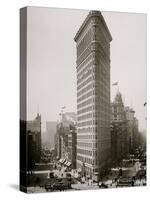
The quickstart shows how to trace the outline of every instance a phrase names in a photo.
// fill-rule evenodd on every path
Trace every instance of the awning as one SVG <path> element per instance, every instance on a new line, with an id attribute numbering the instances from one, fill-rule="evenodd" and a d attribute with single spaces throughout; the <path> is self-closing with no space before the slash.
<path id="1" fill-rule="evenodd" d="M 64 164 L 67 165 L 68 162 L 66 160 Z"/>
<path id="2" fill-rule="evenodd" d="M 71 162 L 68 162 L 67 164 L 68 168 L 71 164 Z"/>
<path id="3" fill-rule="evenodd" d="M 71 162 L 67 161 L 65 161 L 64 165 L 68 166 L 68 168 L 71 164 Z"/>
<path id="4" fill-rule="evenodd" d="M 64 159 L 63 158 L 62 163 L 64 163 L 66 159 Z"/>

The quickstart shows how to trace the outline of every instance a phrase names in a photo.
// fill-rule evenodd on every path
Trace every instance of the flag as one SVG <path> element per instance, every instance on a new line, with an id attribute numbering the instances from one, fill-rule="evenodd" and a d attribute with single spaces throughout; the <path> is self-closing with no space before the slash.
<path id="1" fill-rule="evenodd" d="M 118 84 L 118 82 L 116 82 L 111 85 L 113 86 L 117 86 Z"/>

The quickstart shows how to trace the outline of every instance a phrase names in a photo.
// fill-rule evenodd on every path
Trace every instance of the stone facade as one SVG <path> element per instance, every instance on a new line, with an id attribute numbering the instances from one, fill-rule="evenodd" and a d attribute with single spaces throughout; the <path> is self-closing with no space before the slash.
<path id="1" fill-rule="evenodd" d="M 127 121 L 128 125 L 129 139 L 129 152 L 132 153 L 133 153 L 136 148 L 138 147 L 139 141 L 139 136 L 138 125 L 138 121 L 135 116 L 135 111 L 129 107 L 125 107 Z"/>
<path id="2" fill-rule="evenodd" d="M 106 166 L 108 166 L 110 159 L 111 139 L 110 134 L 110 43 L 112 38 L 101 12 L 97 11 L 91 11 L 81 26 L 74 39 L 76 43 L 77 53 L 77 68 L 76 66 L 77 74 L 77 168 L 85 168 L 85 173 L 91 175 L 94 179 L 100 177 L 103 172 L 104 167 L 106 170 Z"/>
<path id="3" fill-rule="evenodd" d="M 72 168 L 75 169 L 76 169 L 76 154 L 77 152 L 76 153 L 77 148 L 76 150 L 77 140 L 77 136 L 76 127 L 74 125 L 70 125 L 70 129 L 68 135 L 68 158 L 72 165 Z"/>
<path id="4" fill-rule="evenodd" d="M 125 108 L 122 100 L 122 96 L 120 92 L 118 91 L 115 98 L 113 103 L 111 105 L 112 116 L 111 127 L 111 149 L 112 161 L 119 162 L 124 156 L 128 154 L 129 150 L 129 141 L 128 130 L 128 126 L 126 116 Z"/>
<path id="5" fill-rule="evenodd" d="M 118 91 L 115 98 L 113 103 L 111 105 L 111 114 L 112 112 L 111 119 L 111 153 L 112 161 L 116 163 L 120 162 L 121 159 L 125 157 L 126 157 L 126 155 L 130 153 L 134 153 L 135 149 L 138 147 L 139 143 L 139 136 L 138 125 L 138 121 L 135 116 L 135 111 L 131 108 L 124 105 L 122 100 L 122 96 L 120 92 Z"/>

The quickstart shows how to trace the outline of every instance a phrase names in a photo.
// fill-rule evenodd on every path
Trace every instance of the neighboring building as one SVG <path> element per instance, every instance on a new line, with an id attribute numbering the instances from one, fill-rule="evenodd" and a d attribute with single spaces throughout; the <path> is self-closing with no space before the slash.
<path id="1" fill-rule="evenodd" d="M 71 162 L 73 170 L 74 169 L 76 169 L 76 154 L 77 152 L 76 153 L 77 148 L 76 150 L 77 146 L 76 148 L 77 142 L 77 136 L 76 127 L 74 125 L 70 125 L 70 129 L 68 135 L 68 160 Z"/>
<path id="2" fill-rule="evenodd" d="M 120 162 L 121 159 L 125 157 L 129 153 L 134 153 L 139 144 L 139 136 L 138 125 L 138 121 L 135 116 L 135 111 L 131 108 L 126 106 L 126 108 L 124 105 L 122 100 L 122 96 L 120 92 L 118 91 L 115 98 L 113 103 L 111 105 L 112 116 L 111 119 L 111 149 L 112 161 L 116 163 Z"/>
<path id="3" fill-rule="evenodd" d="M 57 126 L 56 137 L 56 147 L 57 157 L 58 159 L 63 158 L 69 159 L 68 158 L 68 139 L 69 127 L 65 127 L 64 128 L 63 123 L 59 123 Z"/>
<path id="4" fill-rule="evenodd" d="M 20 139 L 19 137 L 20 141 L 20 184 L 23 185 L 27 186 L 27 180 L 26 182 L 27 172 L 29 168 L 27 165 L 27 144 L 26 146 L 27 141 L 26 126 L 26 121 L 21 119 L 20 120 Z"/>
<path id="5" fill-rule="evenodd" d="M 137 118 L 135 117 L 134 116 L 133 127 L 134 127 L 133 130 L 133 139 L 134 137 L 133 142 L 133 153 L 138 146 L 139 146 L 140 142 L 139 141 L 140 137 L 139 132 L 139 123 Z"/>
<path id="6" fill-rule="evenodd" d="M 91 11 L 88 15 L 85 20 L 81 26 L 74 39 L 76 43 L 77 53 L 77 68 L 76 66 L 77 74 L 77 168 L 84 169 L 86 175 L 90 175 L 93 179 L 97 179 L 104 175 L 104 171 L 106 171 L 110 161 L 111 142 L 110 131 L 110 43 L 112 38 L 105 21 L 100 11 Z"/>
<path id="7" fill-rule="evenodd" d="M 60 136 L 62 132 L 61 130 L 62 128 L 61 129 L 62 125 L 63 124 L 57 124 L 56 132 L 55 137 L 55 144 L 56 158 L 59 159 L 61 158 L 61 141 Z"/>
<path id="8" fill-rule="evenodd" d="M 146 143 L 147 139 L 147 134 L 146 130 L 142 130 L 144 131 L 139 132 L 139 145 L 144 148 L 145 152 L 146 152 L 147 141 Z"/>
<path id="9" fill-rule="evenodd" d="M 55 150 L 57 158 L 58 159 L 61 161 L 65 161 L 66 166 L 68 166 L 73 165 L 70 167 L 75 168 L 76 168 L 76 130 L 76 114 L 74 113 L 69 112 L 65 113 L 62 113 L 61 116 L 61 121 L 58 125 L 57 123 L 57 128 L 55 138 Z"/>
<path id="10" fill-rule="evenodd" d="M 42 133 L 42 142 L 43 146 L 44 146 L 49 149 L 50 149 L 54 148 L 55 144 L 55 138 L 57 123 L 56 121 L 47 121 L 46 124 L 46 131 Z"/>
<path id="11" fill-rule="evenodd" d="M 122 100 L 122 96 L 120 92 L 118 91 L 115 98 L 113 103 L 111 105 L 112 116 L 111 119 L 111 151 L 112 161 L 114 162 L 118 162 L 124 157 L 128 154 L 129 150 L 129 142 L 128 129 L 126 115 L 125 108 Z"/>
<path id="12" fill-rule="evenodd" d="M 128 107 L 125 107 L 126 116 L 128 124 L 129 138 L 129 152 L 132 153 L 133 153 L 138 146 L 139 144 L 139 134 L 138 125 L 138 121 L 135 116 L 135 112 L 132 108 Z"/>
<path id="13" fill-rule="evenodd" d="M 28 157 L 28 170 L 32 170 L 32 169 L 34 166 L 34 164 L 40 162 L 41 154 L 41 115 L 37 114 L 36 118 L 35 119 L 31 121 L 27 121 L 27 148 L 28 146 L 27 150 L 29 151 L 27 151 Z"/>

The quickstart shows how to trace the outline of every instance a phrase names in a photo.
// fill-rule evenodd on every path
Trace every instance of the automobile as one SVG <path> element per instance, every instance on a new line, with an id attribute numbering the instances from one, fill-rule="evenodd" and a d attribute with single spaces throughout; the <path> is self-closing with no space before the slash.
<path id="1" fill-rule="evenodd" d="M 103 183 L 99 183 L 99 188 L 108 188 L 108 184 L 107 186 L 106 184 L 102 182 Z"/>
<path id="2" fill-rule="evenodd" d="M 132 186 L 134 185 L 134 180 L 130 177 L 122 177 L 124 178 L 120 178 L 117 183 L 117 187 L 121 187 Z"/>
<path id="3" fill-rule="evenodd" d="M 66 182 L 56 182 L 55 184 L 54 182 L 51 186 L 51 190 L 61 190 L 59 191 L 70 189 L 70 184 L 69 184 Z"/>

